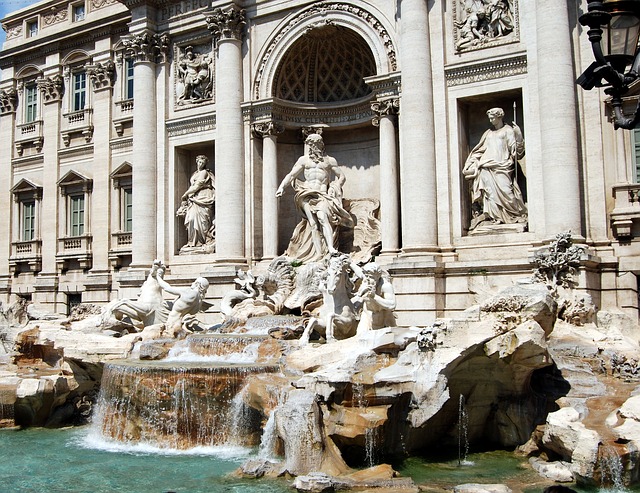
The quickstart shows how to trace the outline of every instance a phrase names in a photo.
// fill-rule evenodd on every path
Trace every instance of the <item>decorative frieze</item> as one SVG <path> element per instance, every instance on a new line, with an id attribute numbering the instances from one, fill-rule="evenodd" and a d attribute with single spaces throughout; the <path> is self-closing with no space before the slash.
<path id="1" fill-rule="evenodd" d="M 169 51 L 169 36 L 165 33 L 162 34 L 146 31 L 141 33 L 124 37 L 123 42 L 127 56 L 132 58 L 136 61 L 159 62 L 167 62 L 167 55 Z"/>
<path id="2" fill-rule="evenodd" d="M 49 26 L 66 21 L 68 17 L 68 9 L 66 5 L 57 9 L 54 6 L 48 13 L 43 15 L 42 19 L 45 26 Z"/>
<path id="3" fill-rule="evenodd" d="M 372 117 L 371 102 L 371 96 L 348 105 L 314 107 L 310 108 L 294 104 L 289 104 L 285 101 L 269 99 L 243 106 L 243 120 L 248 123 L 259 122 L 272 119 L 291 127 L 299 127 L 317 125 L 328 125 L 337 126 L 358 123 L 364 123 L 370 121 Z"/>
<path id="4" fill-rule="evenodd" d="M 252 125 L 252 130 L 254 134 L 258 137 L 263 138 L 269 136 L 276 136 L 284 131 L 284 125 L 278 122 L 271 120 L 264 122 L 257 122 Z"/>
<path id="5" fill-rule="evenodd" d="M 400 103 L 399 98 L 393 98 L 377 101 L 371 102 L 371 109 L 374 114 L 372 121 L 373 126 L 379 126 L 381 117 L 392 116 L 397 115 L 399 111 Z"/>
<path id="6" fill-rule="evenodd" d="M 471 64 L 445 69 L 445 75 L 448 86 L 453 86 L 507 77 L 509 76 L 527 74 L 527 58 L 525 54 L 519 56 L 489 61 L 475 64 Z"/>
<path id="7" fill-rule="evenodd" d="M 0 91 L 0 114 L 6 114 L 15 112 L 18 101 L 18 94 L 15 88 L 8 88 L 10 89 Z"/>
<path id="8" fill-rule="evenodd" d="M 214 130 L 216 126 L 216 120 L 215 115 L 208 114 L 210 115 L 203 115 L 192 118 L 167 122 L 166 126 L 168 135 L 170 137 L 192 134 Z"/>
<path id="9" fill-rule="evenodd" d="M 97 10 L 107 6 L 115 4 L 119 0 L 92 0 L 91 2 L 92 10 Z"/>
<path id="10" fill-rule="evenodd" d="M 86 72 L 92 83 L 94 90 L 98 91 L 104 89 L 109 89 L 113 87 L 115 76 L 115 63 L 109 59 L 105 63 L 90 64 L 86 65 Z"/>
<path id="11" fill-rule="evenodd" d="M 226 8 L 217 8 L 205 15 L 207 26 L 216 41 L 227 39 L 241 40 L 243 29 L 246 23 L 245 11 L 234 4 Z"/>
<path id="12" fill-rule="evenodd" d="M 23 30 L 21 22 L 20 24 L 8 25 L 2 25 L 2 28 L 5 30 L 6 34 L 6 40 L 10 40 L 12 39 L 21 37 Z"/>
<path id="13" fill-rule="evenodd" d="M 42 92 L 44 103 L 50 103 L 60 101 L 64 93 L 64 84 L 62 76 L 58 74 L 56 76 L 39 79 L 37 82 L 38 89 Z"/>

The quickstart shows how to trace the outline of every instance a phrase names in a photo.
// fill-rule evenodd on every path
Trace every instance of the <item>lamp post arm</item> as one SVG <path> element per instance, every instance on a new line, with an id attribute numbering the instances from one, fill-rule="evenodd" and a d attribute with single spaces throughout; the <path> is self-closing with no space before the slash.
<path id="1" fill-rule="evenodd" d="M 625 117 L 622 108 L 622 99 L 619 97 L 613 97 L 611 102 L 614 112 L 614 128 L 616 129 L 620 128 L 628 130 L 636 128 L 640 122 L 640 100 L 634 112 L 633 117 L 629 118 Z"/>

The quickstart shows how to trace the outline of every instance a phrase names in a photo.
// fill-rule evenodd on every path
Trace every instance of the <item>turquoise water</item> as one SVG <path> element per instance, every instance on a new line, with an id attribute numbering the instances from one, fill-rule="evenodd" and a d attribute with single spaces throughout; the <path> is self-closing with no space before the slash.
<path id="1" fill-rule="evenodd" d="M 230 473 L 256 452 L 238 447 L 218 447 L 197 449 L 189 452 L 170 452 L 141 447 L 134 448 L 106 442 L 93 436 L 89 427 L 52 430 L 44 429 L 0 430 L 0 493 L 291 493 L 290 482 L 281 480 L 245 480 L 229 477 Z M 529 468 L 525 459 L 508 452 L 499 451 L 473 454 L 460 467 L 457 460 L 437 461 L 413 457 L 396 467 L 403 476 L 410 476 L 427 492 L 451 491 L 454 485 L 473 482 L 507 484 L 514 492 L 539 493 L 550 484 Z M 588 490 L 573 486 L 579 493 L 613 491 L 601 489 Z M 639 488 L 624 490 L 635 493 Z"/>
<path id="2" fill-rule="evenodd" d="M 226 476 L 250 456 L 251 451 L 240 448 L 219 447 L 195 450 L 188 453 L 163 453 L 143 448 L 127 448 L 97 441 L 92 438 L 89 427 L 71 429 L 51 430 L 46 429 L 0 430 L 0 493 L 162 493 L 171 491 L 178 493 L 291 493 L 288 482 L 276 480 L 242 480 Z"/>

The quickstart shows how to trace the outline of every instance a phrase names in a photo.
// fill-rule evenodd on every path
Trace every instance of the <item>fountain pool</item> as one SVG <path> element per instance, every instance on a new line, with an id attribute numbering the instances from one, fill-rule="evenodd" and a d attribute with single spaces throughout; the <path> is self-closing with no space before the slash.
<path id="1" fill-rule="evenodd" d="M 243 462 L 259 453 L 257 448 L 229 447 L 201 447 L 184 451 L 161 450 L 142 446 L 127 446 L 93 438 L 90 427 L 81 428 L 8 430 L 0 431 L 0 473 L 0 490 L 15 493 L 45 492 L 50 493 L 111 493 L 116 492 L 143 493 L 288 493 L 292 491 L 288 481 L 271 479 L 265 480 L 241 479 L 228 476 Z M 410 476 L 427 492 L 440 493 L 457 484 L 472 482 L 508 484 L 514 492 L 539 493 L 549 484 L 526 466 L 526 460 L 508 452 L 469 453 L 469 459 L 474 465 L 458 466 L 456 456 L 447 461 L 435 461 L 419 458 L 411 458 L 398 468 L 403 475 Z M 613 490 L 583 489 L 573 486 L 579 492 L 618 493 Z M 622 490 L 629 493 L 640 492 L 639 487 Z"/>

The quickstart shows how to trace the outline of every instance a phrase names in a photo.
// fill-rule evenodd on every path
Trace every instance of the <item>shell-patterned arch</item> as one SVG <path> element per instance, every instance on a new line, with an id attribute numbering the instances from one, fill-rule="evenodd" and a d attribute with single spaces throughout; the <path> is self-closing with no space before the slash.
<path id="1" fill-rule="evenodd" d="M 350 29 L 363 38 L 370 48 L 375 60 L 377 74 L 382 75 L 397 70 L 396 48 L 393 31 L 389 22 L 380 12 L 374 12 L 370 6 L 364 7 L 357 2 L 349 3 L 341 2 L 323 1 L 314 4 L 287 18 L 275 29 L 274 33 L 261 51 L 253 85 L 253 96 L 257 99 L 270 98 L 272 93 L 275 75 L 279 64 L 291 46 L 305 33 L 313 28 L 329 24 Z"/>

